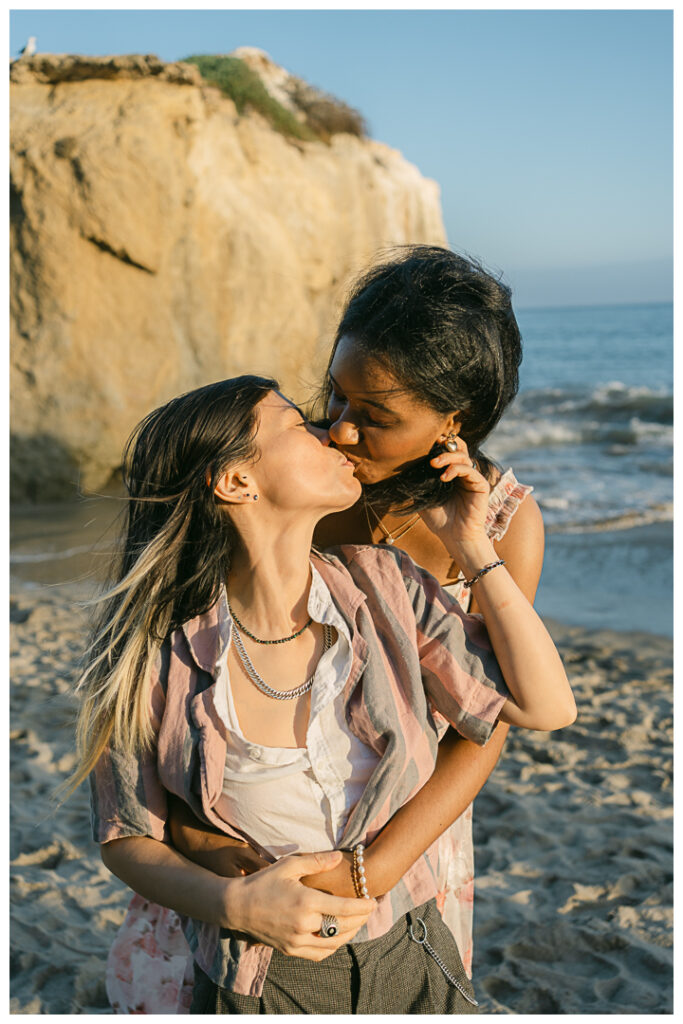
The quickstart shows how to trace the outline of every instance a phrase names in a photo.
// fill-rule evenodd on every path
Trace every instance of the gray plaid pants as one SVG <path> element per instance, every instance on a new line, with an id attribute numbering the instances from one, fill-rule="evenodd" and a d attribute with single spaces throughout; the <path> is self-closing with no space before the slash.
<path id="1" fill-rule="evenodd" d="M 195 982 L 191 1014 L 397 1014 L 418 1013 L 433 1014 L 474 1013 L 478 1012 L 448 980 L 424 947 L 411 939 L 408 928 L 412 924 L 417 938 L 422 938 L 422 929 L 416 918 L 421 918 L 427 926 L 428 941 L 467 993 L 474 997 L 472 985 L 465 973 L 454 939 L 432 900 L 402 917 L 385 936 L 366 942 L 343 946 L 324 961 L 318 962 L 274 952 L 269 966 L 261 997 L 240 995 L 219 987 L 195 964 Z"/>

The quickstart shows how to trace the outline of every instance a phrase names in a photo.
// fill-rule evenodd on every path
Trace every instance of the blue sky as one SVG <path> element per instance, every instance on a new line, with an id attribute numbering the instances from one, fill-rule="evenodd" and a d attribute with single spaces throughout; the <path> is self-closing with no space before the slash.
<path id="1" fill-rule="evenodd" d="M 10 13 L 10 47 L 13 54 L 34 34 L 42 51 L 96 54 L 151 52 L 171 61 L 192 53 L 228 52 L 240 45 L 259 46 L 290 70 L 357 107 L 366 116 L 372 136 L 396 148 L 441 186 L 444 220 L 450 244 L 502 271 L 515 289 L 518 306 L 668 301 L 672 293 L 672 136 L 673 20 L 671 11 L 462 11 L 84 10 L 23 10 Z"/>

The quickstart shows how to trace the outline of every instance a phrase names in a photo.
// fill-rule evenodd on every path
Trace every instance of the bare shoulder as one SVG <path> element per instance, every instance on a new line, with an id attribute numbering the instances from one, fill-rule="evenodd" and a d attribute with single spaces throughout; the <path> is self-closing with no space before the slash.
<path id="1" fill-rule="evenodd" d="M 544 550 L 544 529 L 542 516 L 538 503 L 528 493 L 511 518 L 506 532 L 503 537 L 493 542 L 498 556 L 505 560 L 507 570 L 529 601 L 533 603 L 540 579 L 543 564 Z M 474 612 L 479 610 L 476 601 L 476 596 L 473 592 L 470 611 Z"/>
<path id="2" fill-rule="evenodd" d="M 503 537 L 495 542 L 496 549 L 500 552 L 510 553 L 521 545 L 536 549 L 540 546 L 541 552 L 544 547 L 544 527 L 542 515 L 539 505 L 531 494 L 528 494 L 520 504 L 511 518 L 506 532 Z"/>
<path id="3" fill-rule="evenodd" d="M 542 515 L 538 504 L 531 495 L 527 495 L 517 508 L 510 521 L 505 535 L 494 543 L 497 553 L 505 560 L 507 569 L 528 600 L 533 602 L 541 575 L 544 553 L 544 529 Z"/>

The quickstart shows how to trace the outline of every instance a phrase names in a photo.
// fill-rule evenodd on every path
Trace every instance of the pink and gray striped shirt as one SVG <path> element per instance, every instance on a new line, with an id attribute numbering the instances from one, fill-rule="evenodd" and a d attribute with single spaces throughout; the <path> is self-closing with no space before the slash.
<path id="1" fill-rule="evenodd" d="M 465 737 L 483 745 L 489 737 L 508 693 L 481 618 L 465 614 L 456 600 L 402 551 L 378 546 L 346 546 L 312 557 L 349 629 L 353 652 L 352 668 L 343 692 L 349 729 L 380 756 L 362 797 L 350 813 L 340 845 L 347 850 L 359 842 L 370 843 L 397 810 L 421 788 L 434 771 L 441 715 Z M 225 833 L 258 844 L 229 826 L 214 808 L 222 792 L 227 733 L 213 703 L 217 669 L 230 633 L 224 595 L 211 609 L 175 630 L 161 647 L 155 668 L 151 699 L 156 747 L 135 759 L 110 750 L 103 755 L 91 777 L 93 834 L 100 844 L 128 836 L 148 836 L 167 843 L 167 792 L 184 799 L 194 814 Z M 234 937 L 228 930 L 191 918 L 182 918 L 184 932 L 197 963 L 217 984 L 243 994 L 260 996 L 272 952 L 271 947 Z M 354 939 L 354 944 L 384 935 L 405 912 L 438 895 L 447 866 L 439 862 L 449 849 L 437 841 L 423 854 L 389 893 L 379 899 L 376 911 Z"/>

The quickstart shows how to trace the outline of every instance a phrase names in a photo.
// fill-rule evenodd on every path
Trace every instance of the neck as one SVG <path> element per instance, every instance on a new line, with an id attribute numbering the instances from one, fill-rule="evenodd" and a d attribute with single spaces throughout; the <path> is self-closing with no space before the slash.
<path id="1" fill-rule="evenodd" d="M 265 638 L 283 637 L 301 627 L 307 618 L 307 604 L 311 581 L 310 554 L 315 523 L 306 524 L 294 523 L 272 532 L 262 528 L 262 521 L 258 533 L 247 530 L 240 532 L 240 539 L 233 553 L 227 586 L 230 603 L 236 614 L 252 632 Z"/>

